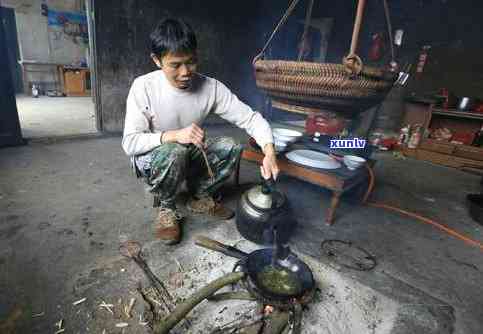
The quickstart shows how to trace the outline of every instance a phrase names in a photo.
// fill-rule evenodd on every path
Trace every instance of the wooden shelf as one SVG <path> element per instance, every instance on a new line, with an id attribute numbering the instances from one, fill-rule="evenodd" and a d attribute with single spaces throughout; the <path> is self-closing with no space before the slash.
<path id="1" fill-rule="evenodd" d="M 470 119 L 483 120 L 483 114 L 459 111 L 452 109 L 445 110 L 443 109 L 433 108 L 432 114 L 434 115 L 438 115 L 454 117 Z"/>
<path id="2" fill-rule="evenodd" d="M 462 145 L 431 139 L 423 139 L 420 143 L 417 149 L 402 148 L 404 154 L 411 157 L 450 167 L 459 168 L 483 168 L 483 147 L 477 147 L 469 145 Z M 455 133 L 474 133 L 478 132 L 483 124 L 483 114 L 471 112 L 466 112 L 455 109 L 451 109 L 445 110 L 441 108 L 435 108 L 434 105 L 417 107 L 407 106 L 405 117 L 404 124 L 423 124 L 423 129 L 434 129 L 446 127 Z"/>

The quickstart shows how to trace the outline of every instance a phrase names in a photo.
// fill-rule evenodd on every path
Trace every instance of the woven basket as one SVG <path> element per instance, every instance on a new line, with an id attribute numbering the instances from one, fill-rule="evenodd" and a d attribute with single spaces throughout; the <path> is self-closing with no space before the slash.
<path id="1" fill-rule="evenodd" d="M 364 66 L 360 74 L 352 77 L 346 70 L 345 66 L 341 64 L 335 64 L 289 61 L 273 60 L 257 60 L 254 64 L 257 87 L 265 92 L 273 99 L 285 103 L 304 107 L 312 107 L 342 112 L 357 113 L 364 111 L 382 101 L 390 90 L 397 77 L 395 73 L 387 72 L 377 68 Z"/>

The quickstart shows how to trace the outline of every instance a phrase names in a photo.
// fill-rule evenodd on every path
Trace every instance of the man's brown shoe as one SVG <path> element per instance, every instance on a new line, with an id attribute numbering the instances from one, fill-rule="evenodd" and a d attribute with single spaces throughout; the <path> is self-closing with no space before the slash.
<path id="1" fill-rule="evenodd" d="M 180 242 L 181 238 L 181 230 L 179 225 L 179 221 L 181 218 L 178 213 L 174 210 L 170 208 L 159 208 L 157 220 L 155 226 L 155 236 L 169 246 Z"/>
<path id="2" fill-rule="evenodd" d="M 195 198 L 193 197 L 188 201 L 187 206 L 188 210 L 194 213 L 199 214 L 204 214 L 223 220 L 231 219 L 234 215 L 234 211 L 230 209 L 217 202 L 211 197 L 207 196 L 204 196 L 200 198 Z"/>

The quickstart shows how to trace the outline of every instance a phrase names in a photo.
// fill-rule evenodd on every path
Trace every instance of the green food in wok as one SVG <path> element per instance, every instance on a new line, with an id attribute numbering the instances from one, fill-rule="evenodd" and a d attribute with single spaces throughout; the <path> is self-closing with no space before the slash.
<path id="1" fill-rule="evenodd" d="M 257 275 L 257 280 L 260 286 L 268 292 L 279 295 L 286 295 L 290 296 L 299 294 L 301 292 L 302 288 L 301 284 L 296 275 L 284 268 L 271 265 L 266 267 L 261 271 Z"/>

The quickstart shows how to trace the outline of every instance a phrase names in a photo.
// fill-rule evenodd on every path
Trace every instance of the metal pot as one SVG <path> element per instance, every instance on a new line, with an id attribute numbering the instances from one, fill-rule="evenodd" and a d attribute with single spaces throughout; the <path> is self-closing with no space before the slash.
<path id="1" fill-rule="evenodd" d="M 271 245 L 274 241 L 274 229 L 277 229 L 277 235 L 279 243 L 287 243 L 296 228 L 297 223 L 293 216 L 291 208 L 284 194 L 276 189 L 275 189 L 273 180 L 263 180 L 261 184 L 254 187 L 243 193 L 237 205 L 236 218 L 236 225 L 239 232 L 246 239 L 261 245 Z"/>

